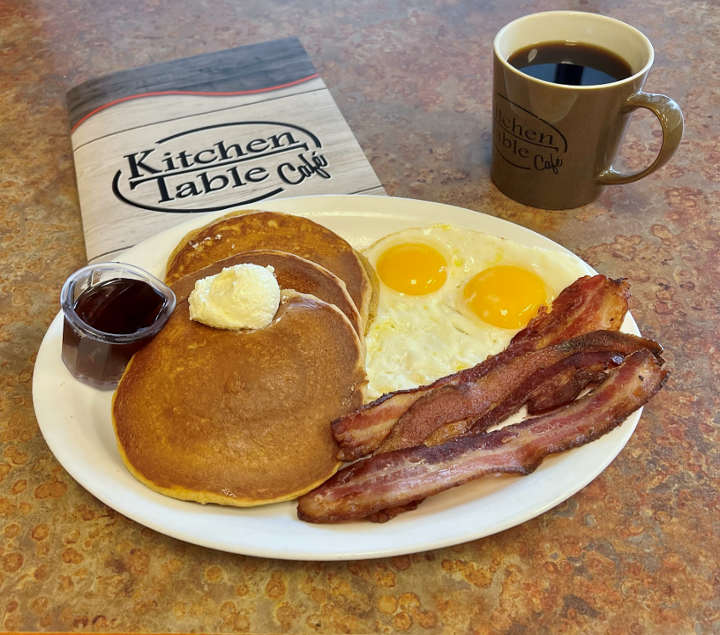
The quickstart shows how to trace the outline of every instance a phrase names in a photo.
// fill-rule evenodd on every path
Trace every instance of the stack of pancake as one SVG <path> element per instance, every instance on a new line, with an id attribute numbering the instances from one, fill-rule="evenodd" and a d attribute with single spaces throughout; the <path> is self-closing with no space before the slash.
<path id="1" fill-rule="evenodd" d="M 113 421 L 121 457 L 132 474 L 151 489 L 180 499 L 243 506 L 252 506 L 292 499 L 316 487 L 338 470 L 337 448 L 329 422 L 361 406 L 365 397 L 364 337 L 377 305 L 378 286 L 372 267 L 346 241 L 328 229 L 305 218 L 272 212 L 255 211 L 230 214 L 184 237 L 169 259 L 166 280 L 178 297 L 175 312 L 156 338 L 133 357 L 113 398 Z M 272 323 L 263 329 L 224 330 L 214 328 L 189 320 L 188 298 L 197 280 L 219 273 L 223 268 L 244 263 L 272 266 L 282 292 L 280 307 Z"/>

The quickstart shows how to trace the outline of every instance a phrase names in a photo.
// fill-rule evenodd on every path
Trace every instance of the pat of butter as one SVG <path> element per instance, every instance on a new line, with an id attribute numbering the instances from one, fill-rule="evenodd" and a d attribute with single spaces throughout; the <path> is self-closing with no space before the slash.
<path id="1" fill-rule="evenodd" d="M 280 300 L 280 291 L 272 266 L 264 267 L 253 264 L 240 264 L 225 268 L 220 273 L 196 281 L 194 289 L 189 297 L 190 319 L 220 329 L 257 329 L 270 325 L 278 309 Z"/>

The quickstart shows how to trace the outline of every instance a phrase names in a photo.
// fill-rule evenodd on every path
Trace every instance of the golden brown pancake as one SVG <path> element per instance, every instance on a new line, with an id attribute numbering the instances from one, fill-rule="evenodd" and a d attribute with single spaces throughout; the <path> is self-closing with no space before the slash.
<path id="1" fill-rule="evenodd" d="M 293 289 L 299 292 L 312 295 L 339 308 L 348 318 L 358 334 L 362 337 L 363 331 L 359 314 L 354 303 L 347 292 L 345 283 L 322 266 L 296 255 L 284 252 L 267 250 L 257 250 L 234 255 L 212 264 L 202 270 L 202 277 L 214 275 L 220 272 L 225 268 L 240 264 L 250 263 L 262 266 L 272 266 L 278 283 L 281 289 Z M 176 296 L 184 299 L 192 292 L 196 276 L 188 276 L 177 281 L 173 286 Z"/>
<path id="2" fill-rule="evenodd" d="M 294 291 L 283 291 L 280 309 L 273 323 L 264 329 L 235 331 L 216 329 L 190 320 L 187 299 L 180 300 L 171 318 L 155 339 L 133 357 L 113 398 L 113 421 L 121 457 L 132 474 L 151 489 L 174 498 L 239 506 L 252 506 L 292 499 L 316 487 L 336 471 L 338 447 L 331 433 L 330 421 L 362 405 L 365 385 L 364 346 L 347 318 L 336 306 Z M 190 288 L 203 271 L 175 285 Z"/>
<path id="3" fill-rule="evenodd" d="M 255 211 L 243 211 L 229 214 L 198 230 L 194 230 L 184 237 L 169 258 L 165 279 L 169 285 L 182 277 L 207 266 L 217 261 L 238 253 L 262 249 L 289 252 L 320 264 L 345 282 L 349 294 L 357 308 L 365 329 L 370 325 L 372 305 L 377 303 L 377 289 L 374 285 L 359 254 L 342 238 L 330 230 L 306 218 L 277 212 Z"/>

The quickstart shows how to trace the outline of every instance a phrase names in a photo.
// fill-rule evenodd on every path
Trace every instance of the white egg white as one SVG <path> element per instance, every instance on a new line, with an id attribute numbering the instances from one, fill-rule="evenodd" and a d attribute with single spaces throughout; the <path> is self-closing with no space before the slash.
<path id="1" fill-rule="evenodd" d="M 517 331 L 495 327 L 483 321 L 469 309 L 463 295 L 465 284 L 478 273 L 492 266 L 513 265 L 535 273 L 545 284 L 550 302 L 568 285 L 588 272 L 581 260 L 562 252 L 528 247 L 488 234 L 443 224 L 407 229 L 384 237 L 362 252 L 377 271 L 377 260 L 392 246 L 409 243 L 423 243 L 435 248 L 446 260 L 447 279 L 442 288 L 432 293 L 416 296 L 400 293 L 388 287 L 380 279 L 380 294 L 377 315 L 366 337 L 367 350 L 368 398 L 373 399 L 387 392 L 415 387 L 476 364 L 504 349 Z"/>

